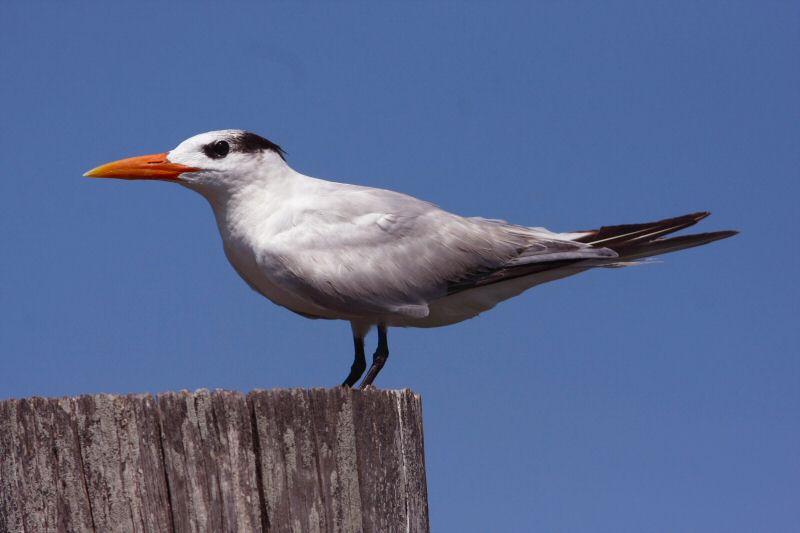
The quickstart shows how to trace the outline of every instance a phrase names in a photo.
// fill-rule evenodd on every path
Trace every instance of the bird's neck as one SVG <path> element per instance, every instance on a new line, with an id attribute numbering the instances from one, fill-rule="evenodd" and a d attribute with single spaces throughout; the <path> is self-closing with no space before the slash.
<path id="1" fill-rule="evenodd" d="M 214 191 L 199 191 L 209 202 L 214 212 L 220 232 L 226 247 L 233 243 L 248 246 L 254 246 L 280 231 L 282 226 L 292 222 L 285 217 L 286 208 L 306 180 L 312 179 L 298 173 L 287 166 L 281 169 L 275 169 L 255 179 L 244 181 L 236 186 Z"/>

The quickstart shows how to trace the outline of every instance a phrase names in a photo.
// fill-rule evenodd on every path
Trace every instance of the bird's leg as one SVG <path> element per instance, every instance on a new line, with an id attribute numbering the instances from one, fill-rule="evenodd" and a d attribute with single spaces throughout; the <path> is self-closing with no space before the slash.
<path id="1" fill-rule="evenodd" d="M 371 386 L 374 380 L 384 365 L 389 355 L 387 336 L 387 328 L 383 323 L 378 326 L 378 346 L 373 356 L 372 364 L 366 376 L 359 387 L 363 389 Z"/>
<path id="2" fill-rule="evenodd" d="M 342 384 L 342 386 L 351 387 L 355 384 L 365 371 L 366 367 L 366 360 L 364 348 L 364 338 L 362 335 L 361 337 L 354 335 L 354 342 L 355 352 L 354 361 L 351 367 L 350 373 Z"/>

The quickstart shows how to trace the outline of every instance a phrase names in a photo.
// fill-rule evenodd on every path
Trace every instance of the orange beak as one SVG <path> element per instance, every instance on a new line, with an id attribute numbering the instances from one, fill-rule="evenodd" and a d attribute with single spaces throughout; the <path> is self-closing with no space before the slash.
<path id="1" fill-rule="evenodd" d="M 180 174 L 187 172 L 195 172 L 201 169 L 168 162 L 167 157 L 168 153 L 160 153 L 119 160 L 99 166 L 85 173 L 86 177 L 108 178 L 161 180 L 172 181 L 177 180 Z"/>

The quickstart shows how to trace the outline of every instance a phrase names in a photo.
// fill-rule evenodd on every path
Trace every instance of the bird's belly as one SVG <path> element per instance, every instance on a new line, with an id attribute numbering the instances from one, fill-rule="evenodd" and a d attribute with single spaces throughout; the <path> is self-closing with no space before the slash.
<path id="1" fill-rule="evenodd" d="M 225 252 L 231 264 L 243 280 L 254 290 L 278 305 L 305 316 L 312 318 L 327 318 L 332 319 L 341 318 L 328 310 L 305 299 L 300 297 L 283 287 L 267 273 L 268 269 L 261 268 L 252 251 L 246 250 L 240 250 L 230 247 L 226 247 Z"/>
<path id="2" fill-rule="evenodd" d="M 426 328 L 446 326 L 473 318 L 502 302 L 519 294 L 537 285 L 559 279 L 579 273 L 585 270 L 580 268 L 559 268 L 503 282 L 472 289 L 441 298 L 430 303 L 428 316 L 421 318 L 401 318 L 389 324 L 400 327 L 415 327 Z"/>

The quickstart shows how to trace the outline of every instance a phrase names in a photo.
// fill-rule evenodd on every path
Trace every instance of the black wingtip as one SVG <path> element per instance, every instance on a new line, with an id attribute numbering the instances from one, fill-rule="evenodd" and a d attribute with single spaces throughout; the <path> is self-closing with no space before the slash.
<path id="1" fill-rule="evenodd" d="M 650 244 L 658 246 L 667 243 L 675 244 L 684 243 L 694 246 L 706 244 L 734 236 L 739 234 L 739 232 L 734 230 L 725 230 L 721 231 L 685 235 L 663 239 L 657 239 L 648 243 L 643 245 L 641 249 L 645 249 Z"/>
<path id="2" fill-rule="evenodd" d="M 740 232 L 736 230 L 724 230 L 722 231 L 715 232 L 708 234 L 714 236 L 714 240 L 718 240 L 727 238 L 735 236 L 739 234 Z"/>
<path id="3" fill-rule="evenodd" d="M 612 248 L 633 244 L 640 245 L 642 239 L 650 241 L 692 226 L 711 214 L 707 211 L 697 212 L 647 223 L 617 225 L 613 226 L 604 226 L 598 229 L 586 231 L 586 235 L 574 240 L 580 242 Z"/>

